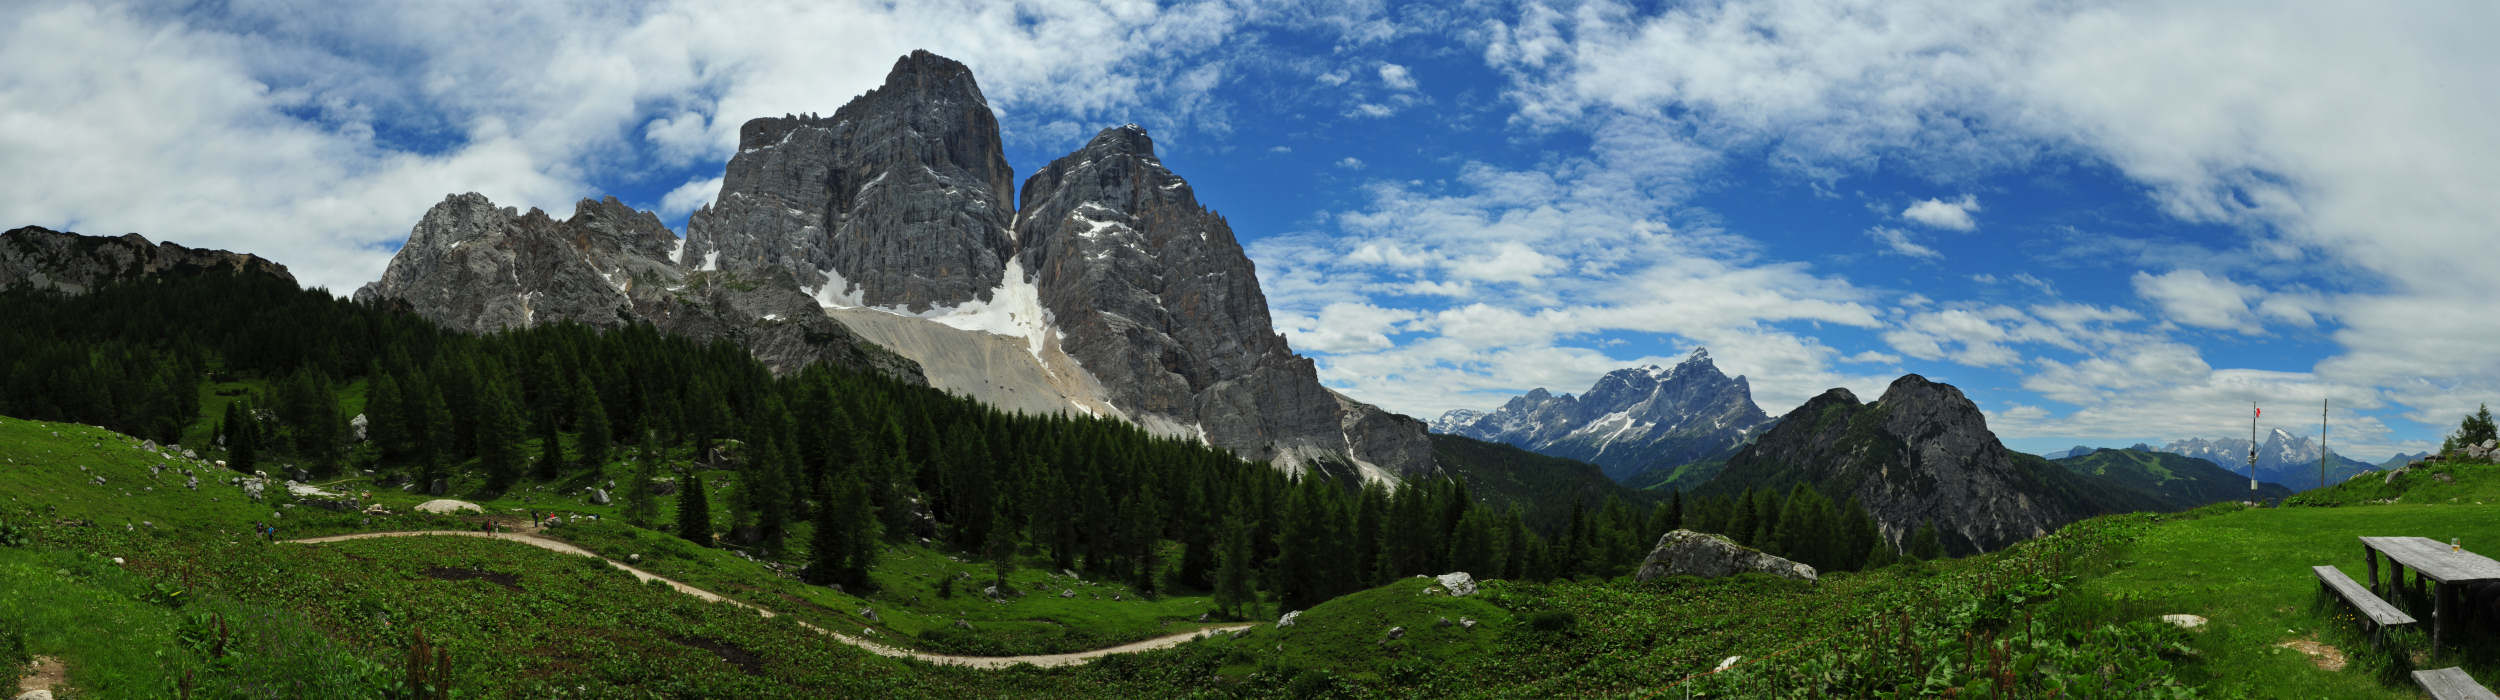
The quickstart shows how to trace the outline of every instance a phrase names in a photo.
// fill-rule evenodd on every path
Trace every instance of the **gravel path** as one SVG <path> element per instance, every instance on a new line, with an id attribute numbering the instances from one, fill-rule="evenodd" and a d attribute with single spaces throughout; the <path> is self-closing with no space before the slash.
<path id="1" fill-rule="evenodd" d="M 1168 648 L 1215 634 L 1250 628 L 1256 624 L 1223 625 L 1106 648 L 1073 653 L 996 657 L 962 656 L 927 653 L 898 648 L 823 628 L 800 620 L 798 625 L 883 656 L 914 659 L 936 664 L 991 669 L 1005 668 L 1025 664 L 1041 667 L 1056 667 L 1080 665 L 1098 657 Z M 654 574 L 615 560 L 607 559 L 570 543 L 530 534 L 507 532 L 494 533 L 444 530 L 361 533 L 289 540 L 285 543 L 316 544 L 353 540 L 413 536 L 460 536 L 507 540 L 562 553 L 594 557 L 643 581 L 659 581 L 682 593 L 712 602 L 725 603 L 751 609 L 766 617 L 776 617 L 772 611 Z"/>

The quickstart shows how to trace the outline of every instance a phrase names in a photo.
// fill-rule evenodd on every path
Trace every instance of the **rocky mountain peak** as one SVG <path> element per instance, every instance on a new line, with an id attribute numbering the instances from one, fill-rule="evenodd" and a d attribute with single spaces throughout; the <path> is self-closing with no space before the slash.
<path id="1" fill-rule="evenodd" d="M 1008 228 L 1015 215 L 1013 174 L 1004 156 L 997 123 L 968 66 L 924 51 L 899 58 L 884 84 L 850 101 L 828 118 L 809 114 L 752 120 L 742 126 L 739 151 L 729 162 L 719 198 L 690 217 L 683 265 L 691 271 L 776 269 L 784 271 L 825 305 L 897 307 L 914 312 L 988 299 L 1004 280 L 1003 272 L 1015 249 Z"/>
<path id="2" fill-rule="evenodd" d="M 1714 458 L 1732 449 L 1770 420 L 1751 400 L 1749 388 L 1741 377 L 1729 377 L 1712 365 L 1706 350 L 1697 350 L 1669 369 L 1653 365 L 1620 369 L 1606 373 L 1582 394 L 1557 396 L 1542 387 L 1513 398 L 1494 411 L 1459 420 L 1446 416 L 1436 429 L 1449 434 L 1504 443 L 1545 454 L 1597 463 L 1610 477 L 1627 481 L 1640 474 Z"/>
<path id="3" fill-rule="evenodd" d="M 677 240 L 653 213 L 637 211 L 612 198 L 580 200 L 572 217 L 560 221 L 535 208 L 525 212 L 498 206 L 480 193 L 452 194 L 425 212 L 381 278 L 354 293 L 358 302 L 400 301 L 420 315 L 450 328 L 480 333 L 566 321 L 610 329 L 636 320 L 652 322 L 664 331 L 700 339 L 735 338 L 775 371 L 791 371 L 819 360 L 916 382 L 923 380 L 913 364 L 855 338 L 784 277 L 761 285 L 729 273 L 690 275 L 669 260 Z"/>
<path id="4" fill-rule="evenodd" d="M 1925 522 L 1937 523 L 1955 552 L 1992 549 L 2043 533 L 2066 522 L 2103 510 L 2101 505 L 2075 493 L 2074 477 L 2038 457 L 2014 454 L 1993 437 L 1979 409 L 1957 388 L 1910 374 L 1895 381 L 1875 404 L 1860 404 L 1847 389 L 1830 389 L 1788 414 L 1753 443 L 1732 456 L 1709 489 L 1784 488 L 1800 481 L 1816 485 L 1834 498 L 1858 498 L 1896 540 Z"/>
<path id="5" fill-rule="evenodd" d="M 250 274 L 264 274 L 293 282 L 293 278 L 284 266 L 253 255 L 220 250 L 190 248 L 169 242 L 157 244 L 134 232 L 115 237 L 89 236 L 29 225 L 0 234 L 0 289 L 23 286 L 51 289 L 70 294 L 82 294 L 98 286 L 167 274 L 189 274 L 219 270 Z"/>

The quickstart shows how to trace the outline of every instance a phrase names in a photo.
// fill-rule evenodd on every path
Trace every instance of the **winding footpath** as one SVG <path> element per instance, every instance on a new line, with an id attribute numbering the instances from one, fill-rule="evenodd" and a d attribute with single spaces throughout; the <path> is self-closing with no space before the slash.
<path id="1" fill-rule="evenodd" d="M 795 621 L 798 625 L 848 644 L 883 656 L 913 659 L 935 664 L 988 669 L 1001 669 L 1023 664 L 1046 668 L 1081 665 L 1099 657 L 1168 648 L 1216 634 L 1251 628 L 1256 624 L 1223 625 L 1106 648 L 1072 653 L 998 657 L 964 656 L 928 653 L 894 647 L 824 628 L 805 621 Z M 416 536 L 462 536 L 512 541 L 556 552 L 596 558 L 645 582 L 659 581 L 680 592 L 711 602 L 725 603 L 754 610 L 764 617 L 778 617 L 773 611 L 654 574 L 562 541 L 525 533 L 460 531 L 443 530 L 358 533 L 282 541 L 291 544 L 318 544 L 352 540 Z"/>

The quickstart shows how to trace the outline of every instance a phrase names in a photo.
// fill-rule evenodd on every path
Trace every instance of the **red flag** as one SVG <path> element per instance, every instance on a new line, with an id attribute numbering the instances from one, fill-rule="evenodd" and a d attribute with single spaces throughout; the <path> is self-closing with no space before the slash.
<path id="1" fill-rule="evenodd" d="M 2262 408 L 2252 408 L 2256 412 L 2253 414 L 2257 417 L 2262 417 Z"/>

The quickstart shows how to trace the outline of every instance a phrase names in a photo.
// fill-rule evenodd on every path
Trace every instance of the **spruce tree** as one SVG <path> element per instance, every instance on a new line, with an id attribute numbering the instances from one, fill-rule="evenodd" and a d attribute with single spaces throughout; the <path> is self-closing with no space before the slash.
<path id="1" fill-rule="evenodd" d="M 1684 528 L 1685 514 L 1685 502 L 1680 489 L 1671 491 L 1669 502 L 1662 508 L 1662 515 L 1660 523 L 1653 527 L 1654 535 L 1662 535 L 1667 532 Z"/>
<path id="2" fill-rule="evenodd" d="M 1252 586 L 1253 551 L 1250 540 L 1250 527 L 1237 520 L 1227 519 L 1221 540 L 1220 564 L 1215 576 L 1215 603 L 1219 611 L 1228 616 L 1243 617 L 1255 614 L 1256 610 L 1244 610 L 1245 606 L 1256 606 L 1256 594 Z M 1235 512 L 1239 512 L 1238 500 Z"/>
<path id="3" fill-rule="evenodd" d="M 783 549 L 790 518 L 789 500 L 784 494 L 767 493 L 759 504 L 756 527 L 758 544 L 768 553 L 777 554 Z M 774 458 L 761 465 L 764 471 L 756 484 L 769 490 L 791 482 L 789 472 L 797 469 L 796 458 L 789 450 L 773 450 Z"/>
<path id="4" fill-rule="evenodd" d="M 661 458 L 655 431 L 646 430 L 637 457 L 632 475 L 624 490 L 624 516 L 629 523 L 639 527 L 652 528 L 658 516 L 658 499 L 654 483 Z"/>
<path id="5" fill-rule="evenodd" d="M 556 424 L 553 420 L 541 421 L 541 454 L 534 466 L 535 476 L 542 481 L 555 481 L 561 474 L 563 465 L 560 438 Z"/>
<path id="6" fill-rule="evenodd" d="M 1891 542 L 1879 536 L 1875 539 L 1863 556 L 1860 570 L 1873 571 L 1891 566 L 1899 560 L 1900 554 Z"/>
<path id="7" fill-rule="evenodd" d="M 1014 570 L 1014 556 L 1018 543 L 1016 535 L 1017 528 L 1002 526 L 993 526 L 990 530 L 981 551 L 984 558 L 992 567 L 994 574 L 994 584 L 1002 588 L 1007 587 L 1007 578 Z M 1008 507 L 1004 502 L 1007 498 L 1002 494 L 999 509 L 1004 510 Z"/>
<path id="8" fill-rule="evenodd" d="M 404 400 L 397 380 L 390 375 L 377 373 L 373 376 L 365 411 L 367 422 L 367 437 L 386 461 L 404 459 L 408 450 Z"/>
<path id="9" fill-rule="evenodd" d="M 1945 552 L 1940 539 L 1940 533 L 1932 521 L 1925 521 L 1918 529 L 1906 547 L 1905 556 L 1911 559 L 1921 561 L 1930 561 L 1944 557 Z"/>
<path id="10" fill-rule="evenodd" d="M 596 391 L 592 389 L 585 378 L 577 378 L 576 390 L 579 408 L 576 418 L 576 427 L 578 431 L 577 446 L 583 466 L 598 475 L 607 462 L 613 447 L 613 434 L 608 414 Z"/>
<path id="11" fill-rule="evenodd" d="M 1757 517 L 1755 492 L 1750 487 L 1739 495 L 1731 505 L 1730 515 L 1727 519 L 1724 534 L 1739 544 L 1750 546 L 1755 544 L 1754 535 L 1757 528 Z"/>
<path id="12" fill-rule="evenodd" d="M 832 485 L 832 478 L 828 477 L 818 483 L 818 504 L 810 540 L 809 563 L 802 573 L 809 583 L 821 585 L 836 583 L 842 579 L 841 572 L 848 548 L 847 538 L 854 534 L 844 527 L 843 516 L 834 505 L 835 489 Z"/>
<path id="13" fill-rule="evenodd" d="M 710 508 L 698 464 L 691 464 L 680 473 L 680 487 L 677 503 L 677 535 L 700 546 L 712 547 L 712 528 Z"/>
<path id="14" fill-rule="evenodd" d="M 478 388 L 476 400 L 481 414 L 475 420 L 474 439 L 480 466 L 486 474 L 490 491 L 500 493 L 516 482 L 521 473 L 522 458 L 519 444 L 523 419 L 505 381 L 496 374 L 486 374 Z"/>
<path id="15" fill-rule="evenodd" d="M 257 466 L 259 449 L 258 424 L 247 401 L 239 400 L 228 404 L 225 419 L 229 468 L 245 474 L 252 474 Z"/>

